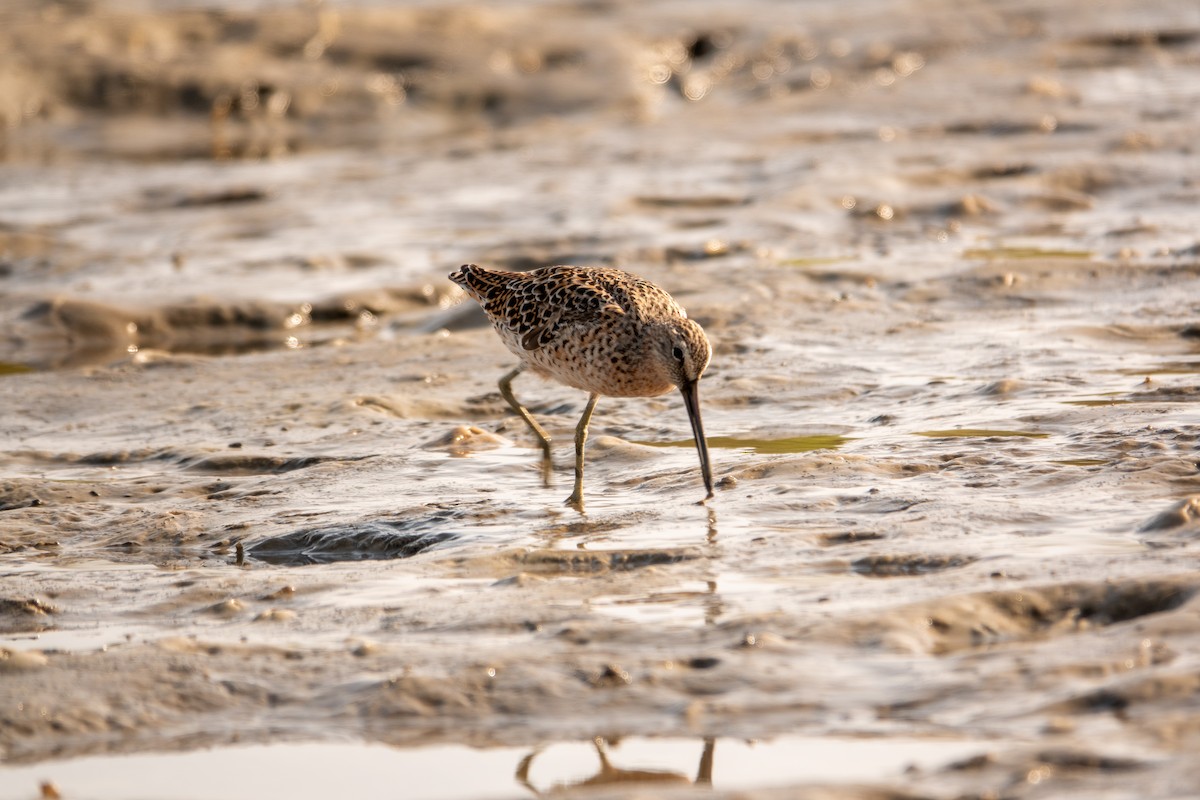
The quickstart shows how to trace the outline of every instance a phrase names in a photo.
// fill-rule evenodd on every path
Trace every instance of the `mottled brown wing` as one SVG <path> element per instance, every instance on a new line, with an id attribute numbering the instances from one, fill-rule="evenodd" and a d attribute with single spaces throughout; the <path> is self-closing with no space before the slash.
<path id="1" fill-rule="evenodd" d="M 529 273 L 534 278 L 522 300 L 519 317 L 522 348 L 535 351 L 549 344 L 569 329 L 579 326 L 594 327 L 607 324 L 626 313 L 593 270 L 552 268 Z"/>
<path id="2" fill-rule="evenodd" d="M 548 318 L 543 319 L 529 329 L 524 331 L 521 337 L 521 346 L 526 350 L 531 351 L 539 349 L 553 340 L 560 330 L 561 313 L 554 313 Z"/>

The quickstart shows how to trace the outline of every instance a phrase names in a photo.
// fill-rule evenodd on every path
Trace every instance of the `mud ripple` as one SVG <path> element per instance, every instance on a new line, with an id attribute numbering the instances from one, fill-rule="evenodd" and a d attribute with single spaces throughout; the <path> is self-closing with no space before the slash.
<path id="1" fill-rule="evenodd" d="M 382 560 L 409 558 L 454 538 L 454 534 L 446 531 L 430 530 L 437 522 L 428 518 L 373 520 L 300 530 L 267 539 L 248 548 L 248 552 L 256 559 L 278 566 L 295 566 L 343 561 Z"/>
<path id="2" fill-rule="evenodd" d="M 14 364 L 46 369 L 108 363 L 135 354 L 147 355 L 139 363 L 168 363 L 174 355 L 208 356 L 233 355 L 322 344 L 371 329 L 381 314 L 425 313 L 445 300 L 445 295 L 424 284 L 405 287 L 377 287 L 298 303 L 249 299 L 202 299 L 145 306 L 123 306 L 69 297 L 56 297 L 35 301 L 14 321 L 11 341 L 21 358 L 10 358 Z M 270 263 L 252 265 L 261 269 L 274 268 L 313 269 L 311 263 Z M 351 264 L 368 257 L 351 255 L 334 257 L 339 264 Z"/>
<path id="3" fill-rule="evenodd" d="M 346 458 L 317 456 L 301 457 L 284 457 L 244 454 L 222 454 L 200 458 L 186 465 L 185 469 L 197 472 L 228 475 L 254 475 L 268 473 L 284 473 L 303 469 L 316 465 L 331 462 L 350 462 L 362 460 L 368 456 Z"/>
<path id="4" fill-rule="evenodd" d="M 1072 583 L 1036 588 L 990 592 L 953 597 L 906 607 L 886 614 L 881 619 L 865 621 L 858 626 L 860 638 L 866 644 L 885 644 L 899 648 L 943 654 L 969 648 L 1078 632 L 1088 629 L 1113 625 L 1146 616 L 1171 611 L 1183 605 L 1196 594 L 1196 586 L 1172 579 L 1105 583 Z"/>
<path id="5" fill-rule="evenodd" d="M 1114 712 L 1124 712 L 1133 705 L 1167 701 L 1180 701 L 1193 699 L 1200 690 L 1200 673 L 1177 673 L 1176 674 L 1137 676 L 1117 686 L 1108 686 L 1081 694 L 1051 707 L 1053 711 L 1081 713 Z"/>
<path id="6" fill-rule="evenodd" d="M 0 633 L 7 634 L 22 632 L 35 632 L 44 630 L 52 626 L 46 621 L 48 616 L 57 612 L 56 608 L 35 598 L 22 599 L 0 598 Z"/>
<path id="7" fill-rule="evenodd" d="M 39 484 L 29 480 L 10 480 L 0 483 L 0 512 L 8 511 L 23 508 L 41 506 L 44 501 L 39 495 L 36 487 L 40 488 Z"/>
<path id="8" fill-rule="evenodd" d="M 626 571 L 679 563 L 700 558 L 700 552 L 689 549 L 661 549 L 594 551 L 575 551 L 548 549 L 540 549 L 521 554 L 516 560 L 528 572 L 564 575 L 579 574 L 592 574 L 610 571 Z"/>
<path id="9" fill-rule="evenodd" d="M 859 558 L 851 562 L 850 569 L 855 573 L 868 577 L 918 576 L 963 567 L 975 562 L 976 558 L 968 556 L 906 555 L 878 555 Z"/>
<path id="10" fill-rule="evenodd" d="M 1200 495 L 1195 495 L 1177 503 L 1167 510 L 1160 513 L 1144 524 L 1138 531 L 1150 533 L 1169 531 L 1175 534 L 1187 533 L 1193 536 L 1200 532 Z"/>

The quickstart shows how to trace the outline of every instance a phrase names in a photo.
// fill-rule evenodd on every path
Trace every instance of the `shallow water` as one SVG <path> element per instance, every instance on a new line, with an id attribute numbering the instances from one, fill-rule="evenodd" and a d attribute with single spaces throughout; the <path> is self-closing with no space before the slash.
<path id="1" fill-rule="evenodd" d="M 283 792 L 299 800 L 350 791 L 360 798 L 407 796 L 443 800 L 462 798 L 509 798 L 572 790 L 705 786 L 718 790 L 773 788 L 800 782 L 854 782 L 887 779 L 908 770 L 936 769 L 978 754 L 981 744 L 941 740 L 869 739 L 784 737 L 770 741 L 659 739 L 633 737 L 617 742 L 557 742 L 546 748 L 470 748 L 459 745 L 405 748 L 352 744 L 285 744 L 234 746 L 176 754 L 154 754 L 81 759 L 11 770 L 8 780 L 33 785 L 50 773 L 58 790 L 104 800 L 129 797 L 129 774 L 144 776 L 137 790 L 143 795 L 170 796 L 185 788 L 190 796 L 250 799 Z"/>
<path id="2" fill-rule="evenodd" d="M 832 796 L 1177 797 L 1200 785 L 1199 576 L 1193 551 L 1200 531 L 1200 209 L 1194 134 L 1200 119 L 1200 11 L 1183 3 L 949 5 L 711 3 L 370 7 L 353 4 L 260 8 L 197 2 L 152 14 L 141 4 L 14 5 L 0 31 L 0 517 L 0 796 L 36 797 L 40 780 L 57 781 L 65 796 L 230 796 L 230 784 L 184 792 L 178 773 L 225 779 L 213 765 L 245 758 L 302 777 L 310 759 L 334 775 L 409 769 L 434 751 L 462 766 L 448 796 L 523 796 L 593 775 L 599 736 L 620 768 L 695 775 L 706 739 L 716 741 L 713 790 L 679 785 L 671 793 Z M 587 453 L 587 514 L 568 509 L 571 434 L 585 398 L 526 375 L 513 386 L 555 439 L 556 486 L 542 487 L 535 444 L 495 389 L 511 358 L 445 275 L 464 261 L 521 269 L 555 263 L 620 265 L 664 285 L 708 331 L 716 351 L 701 392 L 718 493 L 707 505 L 680 398 L 600 400 Z M 752 781 L 750 739 L 786 766 L 771 783 Z M 522 758 L 537 751 L 529 785 L 514 778 Z M 139 776 L 100 787 L 132 758 Z M 632 797 L 639 788 L 611 783 L 599 796 Z"/>

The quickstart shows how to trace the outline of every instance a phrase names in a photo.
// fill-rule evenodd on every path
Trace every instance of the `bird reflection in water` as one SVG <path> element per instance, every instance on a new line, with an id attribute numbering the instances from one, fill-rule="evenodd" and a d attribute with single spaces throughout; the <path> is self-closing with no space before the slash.
<path id="1" fill-rule="evenodd" d="M 599 771 L 589 778 L 565 783 L 558 783 L 545 790 L 537 788 L 529 779 L 529 772 L 534 759 L 542 750 L 536 749 L 519 762 L 515 777 L 517 782 L 526 788 L 536 797 L 552 797 L 572 793 L 577 789 L 617 785 L 630 785 L 634 784 L 711 786 L 715 743 L 714 738 L 706 738 L 695 777 L 690 779 L 686 774 L 664 770 L 640 769 L 626 769 L 614 766 L 609 759 L 606 751 L 607 739 L 598 736 L 592 740 L 599 757 Z M 619 744 L 619 739 L 613 739 L 612 744 Z"/>

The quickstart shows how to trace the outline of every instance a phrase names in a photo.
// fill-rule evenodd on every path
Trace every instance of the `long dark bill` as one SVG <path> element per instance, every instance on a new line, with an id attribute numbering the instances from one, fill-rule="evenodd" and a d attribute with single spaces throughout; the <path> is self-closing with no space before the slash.
<path id="1" fill-rule="evenodd" d="M 690 420 L 700 461 L 701 469 L 705 487 L 707 491 L 706 500 L 714 497 L 712 476 L 707 444 L 701 418 L 698 388 L 698 381 L 683 383 L 681 390 Z"/>

